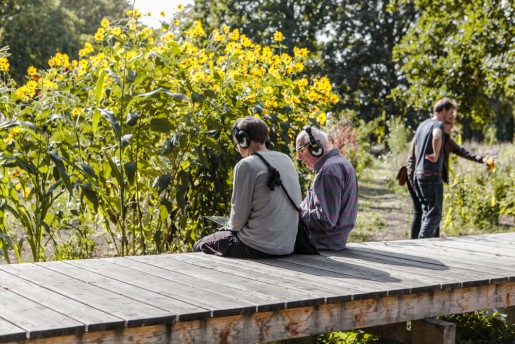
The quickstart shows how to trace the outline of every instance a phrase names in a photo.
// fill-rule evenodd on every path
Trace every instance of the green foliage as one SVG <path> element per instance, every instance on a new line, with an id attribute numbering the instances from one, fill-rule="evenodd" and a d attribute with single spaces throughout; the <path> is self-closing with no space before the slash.
<path id="1" fill-rule="evenodd" d="M 494 172 L 488 172 L 487 167 L 483 165 L 475 164 L 464 172 L 455 167 L 464 164 L 463 158 L 454 164 L 455 169 L 451 170 L 451 179 L 446 191 L 444 199 L 444 209 L 443 226 L 450 235 L 464 235 L 471 231 L 478 231 L 491 232 L 499 230 L 499 215 L 515 216 L 515 175 L 512 168 L 515 158 L 509 152 L 499 151 L 499 158 Z"/>
<path id="2" fill-rule="evenodd" d="M 68 55 L 59 53 L 50 59 L 48 70 L 29 69 L 27 83 L 15 89 L 8 79 L 0 90 L 5 101 L 0 104 L 0 110 L 7 118 L 1 123 L 0 160 L 2 175 L 0 213 L 15 219 L 24 231 L 35 261 L 47 259 L 47 242 L 52 243 L 56 258 L 91 256 L 96 244 L 89 237 L 93 228 L 102 227 L 118 255 L 187 251 L 203 233 L 201 215 L 226 215 L 230 207 L 231 171 L 238 158 L 232 148 L 230 128 L 237 118 L 249 115 L 261 116 L 271 128 L 271 139 L 276 149 L 288 153 L 295 136 L 308 119 L 314 123 L 325 118 L 324 108 L 338 101 L 327 78 L 308 79 L 296 76 L 302 71 L 307 52 L 301 49 L 293 49 L 293 56 L 282 53 L 280 42 L 277 50 L 255 44 L 237 30 L 216 30 L 208 36 L 197 21 L 183 31 L 165 22 L 159 33 L 138 23 L 141 13 L 132 10 L 126 20 L 114 23 L 104 20 L 95 35 L 95 44 L 86 43 L 79 52 L 80 60 L 70 60 Z M 2 249 L 13 246 L 13 240 L 2 239 Z"/>
<path id="3" fill-rule="evenodd" d="M 8 0 L 2 0 L 0 8 L 2 15 L 0 22 L 0 46 L 10 46 L 10 51 L 16 59 L 11 60 L 11 73 L 15 80 L 20 83 L 25 82 L 24 77 L 29 66 L 34 66 L 39 69 L 45 67 L 49 58 L 58 52 L 65 53 L 72 57 L 76 57 L 81 45 L 84 40 L 91 40 L 102 18 L 106 17 L 114 19 L 123 17 L 124 13 L 128 8 L 127 2 L 123 0 L 92 0 L 88 1 L 54 0 L 34 0 L 30 1 Z"/>
<path id="4" fill-rule="evenodd" d="M 464 123 L 470 123 L 477 129 L 483 128 L 485 124 L 504 123 L 498 127 L 511 126 L 511 133 L 504 133 L 502 139 L 513 139 L 513 111 L 508 109 L 501 110 L 503 102 L 509 104 L 508 108 L 512 108 L 515 98 L 515 81 L 513 77 L 515 73 L 515 9 L 513 1 L 493 0 L 471 0 L 466 5 L 453 0 L 430 1 L 426 0 L 401 0 L 391 2 L 401 7 L 415 5 L 420 14 L 414 25 L 394 48 L 393 57 L 411 84 L 408 88 L 400 87 L 392 94 L 399 99 L 406 100 L 412 107 L 426 111 L 431 108 L 435 101 L 443 96 L 451 96 L 457 100 L 460 113 L 464 115 Z"/>
<path id="5" fill-rule="evenodd" d="M 336 332 L 317 337 L 317 344 L 362 344 L 373 343 L 377 341 L 378 337 L 374 335 L 368 334 L 362 331 L 350 331 L 346 332 Z"/>
<path id="6" fill-rule="evenodd" d="M 395 156 L 401 155 L 409 150 L 409 143 L 413 135 L 413 133 L 405 126 L 405 122 L 402 117 L 394 117 L 387 121 L 388 130 L 387 143 L 390 153 Z"/>
<path id="7" fill-rule="evenodd" d="M 368 1 L 355 0 L 349 1 L 307 0 L 295 1 L 291 0 L 271 1 L 227 0 L 215 1 L 200 0 L 195 2 L 192 15 L 206 26 L 217 27 L 224 24 L 230 27 L 237 27 L 254 41 L 267 43 L 272 41 L 274 31 L 280 31 L 285 35 L 284 45 L 291 47 L 296 46 L 308 48 L 311 53 L 311 60 L 305 73 L 317 75 L 328 75 L 342 101 L 334 108 L 337 112 L 348 109 L 356 111 L 358 118 L 368 122 L 384 113 L 396 115 L 406 112 L 402 101 L 396 103 L 388 96 L 392 88 L 406 84 L 403 76 L 397 73 L 395 65 L 392 61 L 392 50 L 410 26 L 416 12 L 406 6 L 397 11 L 386 11 L 387 1 Z"/>
<path id="8" fill-rule="evenodd" d="M 515 340 L 515 326 L 506 324 L 504 320 L 500 319 L 499 313 L 488 314 L 486 311 L 478 311 L 476 312 L 453 315 L 442 317 L 439 318 L 456 324 L 456 344 L 491 344 L 495 343 L 500 344 L 504 344 L 513 343 Z"/>

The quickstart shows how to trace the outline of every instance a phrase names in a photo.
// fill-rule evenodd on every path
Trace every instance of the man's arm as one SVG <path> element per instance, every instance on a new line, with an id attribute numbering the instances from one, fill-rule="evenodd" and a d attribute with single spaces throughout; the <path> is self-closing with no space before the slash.
<path id="1" fill-rule="evenodd" d="M 328 174 L 318 175 L 315 181 L 312 190 L 308 192 L 308 197 L 301 203 L 302 212 L 302 216 L 307 223 L 310 229 L 319 230 L 334 228 L 339 218 L 341 205 L 341 181 L 339 177 Z"/>
<path id="2" fill-rule="evenodd" d="M 434 128 L 432 134 L 432 142 L 433 152 L 432 154 L 428 154 L 424 157 L 428 160 L 434 163 L 438 161 L 439 156 L 442 145 L 442 141 L 443 133 L 441 129 L 439 128 Z"/>

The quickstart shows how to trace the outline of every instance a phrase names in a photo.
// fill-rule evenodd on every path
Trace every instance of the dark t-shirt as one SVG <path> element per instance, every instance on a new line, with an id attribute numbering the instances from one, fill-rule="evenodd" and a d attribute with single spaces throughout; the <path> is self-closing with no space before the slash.
<path id="1" fill-rule="evenodd" d="M 429 170 L 430 171 L 441 172 L 443 167 L 444 155 L 443 150 L 445 142 L 444 141 L 444 124 L 440 121 L 431 118 L 426 120 L 419 125 L 415 134 L 416 150 L 416 156 L 415 171 Z M 433 135 L 432 133 L 435 128 L 439 128 L 442 132 L 442 141 L 438 161 L 435 163 L 425 159 L 425 155 L 434 153 L 432 143 Z"/>

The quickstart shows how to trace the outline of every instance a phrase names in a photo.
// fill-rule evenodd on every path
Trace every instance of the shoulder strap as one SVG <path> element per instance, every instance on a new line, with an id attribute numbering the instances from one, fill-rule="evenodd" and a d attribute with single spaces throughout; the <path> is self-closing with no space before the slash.
<path id="1" fill-rule="evenodd" d="M 299 212 L 301 212 L 301 209 L 295 203 L 292 199 L 288 192 L 285 188 L 280 177 L 280 175 L 279 171 L 269 164 L 267 160 L 260 154 L 258 152 L 254 152 L 253 154 L 259 157 L 265 164 L 268 168 L 269 172 L 270 173 L 268 178 L 267 185 L 270 189 L 270 190 L 274 190 L 275 186 L 276 185 L 280 186 L 283 190 L 294 208 Z"/>

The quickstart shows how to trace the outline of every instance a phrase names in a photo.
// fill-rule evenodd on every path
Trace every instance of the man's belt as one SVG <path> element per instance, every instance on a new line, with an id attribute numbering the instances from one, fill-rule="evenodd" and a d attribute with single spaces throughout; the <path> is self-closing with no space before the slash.
<path id="1" fill-rule="evenodd" d="M 441 172 L 440 171 L 424 170 L 416 170 L 415 173 L 416 175 L 433 176 L 437 176 L 437 177 L 441 176 Z"/>

